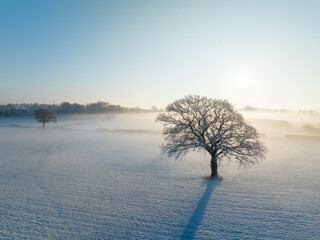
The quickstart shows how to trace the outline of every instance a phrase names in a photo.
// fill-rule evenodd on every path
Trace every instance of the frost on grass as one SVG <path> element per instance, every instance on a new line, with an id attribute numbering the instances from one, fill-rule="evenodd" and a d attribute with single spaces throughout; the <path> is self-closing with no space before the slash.
<path id="1" fill-rule="evenodd" d="M 221 182 L 200 177 L 207 173 L 207 159 L 195 153 L 187 154 L 183 161 L 174 161 L 160 154 L 158 146 L 163 141 L 162 134 L 103 131 L 96 131 L 97 128 L 114 129 L 160 129 L 153 121 L 154 117 L 146 116 L 145 123 L 142 116 L 115 116 L 110 122 L 102 118 L 80 118 L 60 120 L 57 124 L 59 128 L 49 125 L 46 131 L 42 131 L 33 120 L 25 122 L 16 120 L 23 127 L 10 127 L 11 122 L 2 123 L 0 138 L 0 239 L 178 239 L 182 237 L 200 239 L 320 239 L 319 225 L 320 211 L 319 163 L 320 147 L 318 141 L 278 138 L 272 138 L 268 129 L 260 129 L 268 136 L 265 141 L 269 149 L 268 158 L 258 166 L 240 170 L 231 163 L 227 168 L 222 165 L 220 171 L 224 178 Z"/>

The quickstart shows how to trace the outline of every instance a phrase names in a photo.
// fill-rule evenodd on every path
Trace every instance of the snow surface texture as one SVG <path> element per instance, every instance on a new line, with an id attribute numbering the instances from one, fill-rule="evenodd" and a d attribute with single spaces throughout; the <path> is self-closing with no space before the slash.
<path id="1" fill-rule="evenodd" d="M 292 140 L 276 137 L 266 137 L 264 140 L 269 149 L 268 157 L 258 165 L 245 169 L 239 168 L 233 163 L 224 163 L 218 168 L 223 180 L 213 180 L 209 178 L 210 157 L 192 153 L 177 161 L 160 154 L 159 146 L 164 139 L 158 131 L 162 128 L 154 120 L 154 115 L 146 115 L 141 114 L 98 118 L 91 117 L 58 119 L 58 124 L 50 123 L 44 131 L 33 119 L 0 119 L 0 238 L 19 239 L 25 238 L 38 239 L 206 239 L 320 239 L 320 161 L 320 141 Z M 122 129 L 133 129 L 142 131 L 127 131 Z"/>

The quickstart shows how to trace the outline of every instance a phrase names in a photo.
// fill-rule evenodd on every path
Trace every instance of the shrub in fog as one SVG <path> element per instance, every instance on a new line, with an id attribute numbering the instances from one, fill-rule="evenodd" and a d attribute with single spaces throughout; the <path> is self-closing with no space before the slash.
<path id="1" fill-rule="evenodd" d="M 42 127 L 45 128 L 45 124 L 48 122 L 52 121 L 56 122 L 57 118 L 56 113 L 53 111 L 49 109 L 44 108 L 40 108 L 35 111 L 34 116 L 37 122 L 42 123 Z"/>

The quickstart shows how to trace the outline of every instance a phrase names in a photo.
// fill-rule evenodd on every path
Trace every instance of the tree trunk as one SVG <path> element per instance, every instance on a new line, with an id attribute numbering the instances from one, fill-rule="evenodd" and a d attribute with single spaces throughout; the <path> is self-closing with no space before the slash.
<path id="1" fill-rule="evenodd" d="M 213 155 L 211 159 L 211 165 L 210 163 L 211 169 L 211 177 L 214 178 L 218 176 L 218 170 L 217 172 L 218 166 L 217 161 L 217 157 Z"/>
<path id="2" fill-rule="evenodd" d="M 42 122 L 42 127 L 44 130 L 45 126 L 45 122 Z"/>

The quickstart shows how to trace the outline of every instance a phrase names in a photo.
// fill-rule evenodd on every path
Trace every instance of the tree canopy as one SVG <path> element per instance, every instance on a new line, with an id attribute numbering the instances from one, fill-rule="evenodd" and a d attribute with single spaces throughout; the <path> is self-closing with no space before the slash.
<path id="1" fill-rule="evenodd" d="M 252 164 L 265 157 L 267 150 L 263 143 L 259 140 L 259 136 L 255 128 L 251 126 L 246 122 L 241 114 L 235 110 L 233 105 L 226 100 L 212 99 L 205 97 L 189 95 L 168 105 L 165 113 L 158 114 L 157 121 L 163 122 L 164 128 L 165 143 L 161 147 L 163 153 L 167 152 L 169 157 L 174 156 L 177 158 L 181 157 L 189 151 L 195 151 L 195 150 L 207 152 L 211 155 L 211 167 L 214 167 L 212 174 L 213 177 L 217 175 L 217 167 L 219 161 L 232 158 L 238 161 L 240 165 L 245 165 Z"/>
<path id="2" fill-rule="evenodd" d="M 36 110 L 34 115 L 37 122 L 42 123 L 43 128 L 45 127 L 45 123 L 52 121 L 56 122 L 57 118 L 56 113 L 53 111 L 49 109 L 43 108 L 39 108 L 41 109 Z"/>

